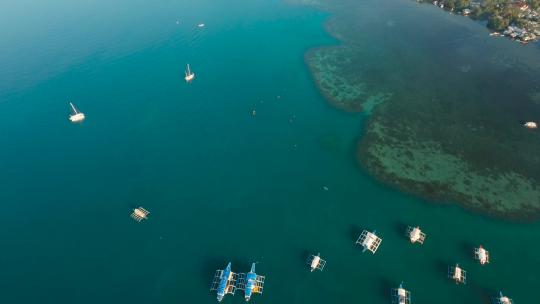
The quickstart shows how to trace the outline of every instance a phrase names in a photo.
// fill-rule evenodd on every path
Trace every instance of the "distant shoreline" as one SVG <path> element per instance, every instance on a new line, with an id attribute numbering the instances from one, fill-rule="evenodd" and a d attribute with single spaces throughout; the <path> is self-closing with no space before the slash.
<path id="1" fill-rule="evenodd" d="M 525 44 L 538 41 L 540 38 L 540 15 L 539 8 L 533 8 L 525 1 L 512 1 L 505 7 L 494 7 L 488 6 L 485 2 L 461 0 L 462 4 L 455 4 L 459 1 L 443 0 L 415 0 L 420 3 L 432 4 L 451 13 L 466 16 L 474 20 L 487 20 L 487 28 L 491 30 L 490 36 L 504 36 L 512 40 Z"/>

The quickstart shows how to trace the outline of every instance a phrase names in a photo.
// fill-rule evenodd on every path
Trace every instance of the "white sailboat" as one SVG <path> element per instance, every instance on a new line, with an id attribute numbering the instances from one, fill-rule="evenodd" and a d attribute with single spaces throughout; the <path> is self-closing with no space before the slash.
<path id="1" fill-rule="evenodd" d="M 69 116 L 69 120 L 72 122 L 76 123 L 77 122 L 82 122 L 85 118 L 85 117 L 84 113 L 78 111 L 73 104 L 73 103 L 70 102 L 70 105 L 72 109 L 73 113 Z"/>
<path id="2" fill-rule="evenodd" d="M 190 82 L 195 78 L 195 74 L 192 72 L 191 72 L 189 64 L 187 64 L 187 68 L 185 72 L 185 80 L 186 82 Z"/>

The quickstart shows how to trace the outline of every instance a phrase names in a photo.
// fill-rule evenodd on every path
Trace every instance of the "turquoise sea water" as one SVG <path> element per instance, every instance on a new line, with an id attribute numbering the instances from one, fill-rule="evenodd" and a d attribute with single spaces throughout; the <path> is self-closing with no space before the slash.
<path id="1" fill-rule="evenodd" d="M 230 1 L 95 1 L 89 5 L 63 0 L 45 2 L 27 0 L 0 3 L 0 163 L 0 202 L 4 216 L 0 222 L 2 303 L 215 303 L 215 294 L 208 291 L 214 271 L 231 261 L 235 272 L 249 271 L 250 262 L 258 262 L 258 273 L 267 277 L 264 294 L 253 297 L 254 303 L 389 303 L 389 290 L 403 280 L 412 293 L 414 303 L 488 303 L 490 296 L 502 289 L 519 303 L 535 303 L 533 288 L 540 270 L 539 223 L 513 223 L 472 214 L 454 205 L 432 204 L 378 185 L 358 167 L 354 154 L 365 116 L 342 113 L 326 104 L 315 87 L 303 59 L 307 48 L 336 43 L 322 28 L 328 15 L 312 8 L 271 1 L 234 0 Z M 376 255 L 363 253 L 353 244 L 362 229 L 377 230 L 384 241 Z M 446 278 L 446 266 L 458 262 L 468 271 L 469 285 L 458 287 Z M 429 234 L 424 246 L 411 246 L 403 235 L 404 226 L 418 224 Z M 472 260 L 472 248 L 481 243 L 492 252 L 492 264 L 482 267 Z M 319 252 L 328 262 L 323 273 L 310 273 L 305 262 L 307 255 Z M 68 123 L 68 101 L 73 101 L 88 118 L 80 126 Z M 132 207 L 143 206 L 151 212 L 149 220 L 138 224 L 129 217 Z M 184 64 L 190 63 L 198 78 L 190 85 L 183 81 Z M 225 298 L 226 303 L 243 303 L 241 292 Z M 195 26 L 204 21 L 204 30 Z"/>

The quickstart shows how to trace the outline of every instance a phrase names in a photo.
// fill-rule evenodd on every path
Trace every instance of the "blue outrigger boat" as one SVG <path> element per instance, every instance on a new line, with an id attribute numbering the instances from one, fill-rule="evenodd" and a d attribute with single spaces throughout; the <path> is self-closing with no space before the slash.
<path id="1" fill-rule="evenodd" d="M 252 263 L 251 269 L 249 273 L 245 274 L 239 274 L 238 283 L 238 289 L 245 290 L 245 298 L 248 302 L 253 294 L 262 294 L 263 290 L 265 277 L 263 276 L 257 275 L 255 271 L 255 267 L 256 263 Z"/>
<path id="2" fill-rule="evenodd" d="M 236 286 L 238 275 L 231 270 L 231 263 L 229 262 L 225 270 L 217 270 L 214 277 L 210 291 L 217 291 L 217 299 L 220 303 L 222 301 L 225 295 L 230 294 L 234 294 L 236 290 Z"/>

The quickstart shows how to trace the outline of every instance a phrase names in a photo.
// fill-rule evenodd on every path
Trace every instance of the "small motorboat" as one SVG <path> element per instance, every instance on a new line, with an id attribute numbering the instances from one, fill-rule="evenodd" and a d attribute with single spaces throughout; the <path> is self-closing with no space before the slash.
<path id="1" fill-rule="evenodd" d="M 529 129 L 537 129 L 538 127 L 537 123 L 532 121 L 527 122 L 523 123 L 523 126 Z"/>

